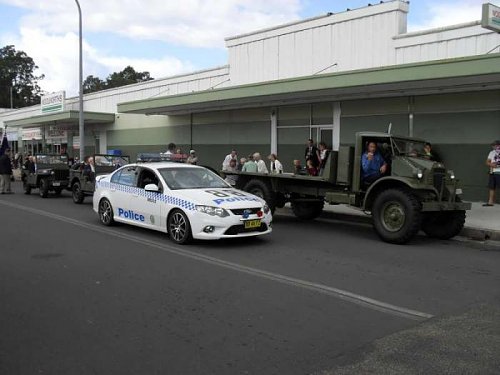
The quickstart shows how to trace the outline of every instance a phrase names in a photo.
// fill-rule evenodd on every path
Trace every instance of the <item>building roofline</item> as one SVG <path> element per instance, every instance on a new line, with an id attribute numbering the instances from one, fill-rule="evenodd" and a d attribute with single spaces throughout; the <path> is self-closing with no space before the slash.
<path id="1" fill-rule="evenodd" d="M 481 21 L 477 20 L 479 21 L 474 21 L 463 23 L 448 26 L 433 28 L 432 29 L 420 30 L 394 36 L 393 39 L 400 39 L 425 35 L 442 32 L 455 30 L 468 27 L 472 27 L 476 26 L 481 25 Z M 484 30 L 485 32 L 489 32 L 493 33 L 493 31 Z"/>

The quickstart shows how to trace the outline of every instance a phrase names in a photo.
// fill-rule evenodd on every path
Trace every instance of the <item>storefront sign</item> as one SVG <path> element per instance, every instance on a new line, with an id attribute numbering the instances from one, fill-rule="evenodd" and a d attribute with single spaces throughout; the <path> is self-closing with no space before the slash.
<path id="1" fill-rule="evenodd" d="M 80 147 L 80 137 L 78 136 L 73 136 L 73 149 L 79 149 Z"/>
<path id="2" fill-rule="evenodd" d="M 500 7 L 496 6 L 492 4 L 487 3 L 483 4 L 482 21 L 482 27 L 495 31 L 500 33 Z"/>
<path id="3" fill-rule="evenodd" d="M 68 131 L 57 128 L 48 128 L 46 132 L 46 138 L 49 139 L 58 138 L 62 138 L 66 139 L 67 137 L 67 132 Z"/>
<path id="4" fill-rule="evenodd" d="M 65 91 L 61 91 L 54 93 L 50 94 L 41 96 L 41 112 L 46 113 L 59 112 L 64 110 L 65 95 Z"/>
<path id="5" fill-rule="evenodd" d="M 42 135 L 42 130 L 39 128 L 25 128 L 27 129 L 22 129 L 22 140 L 40 140 L 43 138 Z"/>

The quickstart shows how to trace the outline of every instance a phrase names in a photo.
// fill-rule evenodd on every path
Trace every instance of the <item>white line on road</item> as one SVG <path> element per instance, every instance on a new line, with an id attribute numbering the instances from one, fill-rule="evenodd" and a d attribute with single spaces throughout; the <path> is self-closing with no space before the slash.
<path id="1" fill-rule="evenodd" d="M 425 320 L 433 317 L 433 315 L 426 313 L 398 306 L 329 286 L 295 278 L 227 261 L 214 257 L 194 252 L 167 244 L 149 240 L 141 237 L 118 232 L 105 227 L 87 223 L 75 219 L 6 201 L 0 201 L 1 206 L 2 205 L 67 223 L 78 226 L 97 232 L 123 239 L 135 242 L 170 253 L 225 268 L 285 284 L 309 290 L 333 297 L 361 306 L 384 313 L 413 320 Z"/>

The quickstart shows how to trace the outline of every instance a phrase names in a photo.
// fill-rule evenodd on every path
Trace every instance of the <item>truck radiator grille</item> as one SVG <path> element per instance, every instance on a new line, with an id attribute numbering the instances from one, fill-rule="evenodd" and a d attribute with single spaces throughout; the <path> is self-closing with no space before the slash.
<path id="1" fill-rule="evenodd" d="M 435 169 L 433 175 L 433 184 L 436 189 L 440 194 L 441 192 L 444 184 L 445 184 L 446 170 L 442 169 Z"/>
<path id="2" fill-rule="evenodd" d="M 69 171 L 65 170 L 54 170 L 54 179 L 60 181 L 64 180 L 68 180 L 69 176 Z"/>

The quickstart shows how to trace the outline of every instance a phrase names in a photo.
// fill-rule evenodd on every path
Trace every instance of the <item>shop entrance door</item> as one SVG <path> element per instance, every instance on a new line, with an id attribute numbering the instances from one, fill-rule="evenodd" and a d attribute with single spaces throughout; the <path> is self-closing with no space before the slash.
<path id="1" fill-rule="evenodd" d="M 333 137 L 333 130 L 332 126 L 325 126 L 321 127 L 315 127 L 311 128 L 311 137 L 317 145 L 321 142 L 324 142 L 327 146 L 327 148 L 331 149 L 332 145 Z"/>

